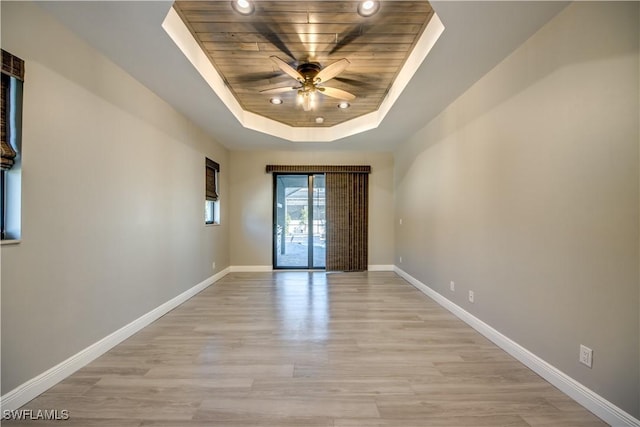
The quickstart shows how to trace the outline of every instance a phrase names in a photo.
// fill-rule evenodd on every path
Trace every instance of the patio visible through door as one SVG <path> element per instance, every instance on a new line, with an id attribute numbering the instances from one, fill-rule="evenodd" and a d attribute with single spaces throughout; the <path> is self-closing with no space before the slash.
<path id="1" fill-rule="evenodd" d="M 274 238 L 273 259 L 273 268 L 287 269 L 291 268 L 306 269 L 325 269 L 326 245 L 325 189 L 325 174 L 274 174 L 274 225 L 273 234 Z"/>

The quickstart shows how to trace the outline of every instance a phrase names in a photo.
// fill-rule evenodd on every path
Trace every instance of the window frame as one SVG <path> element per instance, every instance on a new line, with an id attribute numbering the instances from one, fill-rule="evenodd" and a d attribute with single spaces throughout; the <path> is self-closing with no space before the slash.
<path id="1" fill-rule="evenodd" d="M 215 201 L 205 200 L 205 225 L 220 225 L 220 206 L 219 201 Z M 211 217 L 208 217 L 208 212 L 211 212 Z"/>

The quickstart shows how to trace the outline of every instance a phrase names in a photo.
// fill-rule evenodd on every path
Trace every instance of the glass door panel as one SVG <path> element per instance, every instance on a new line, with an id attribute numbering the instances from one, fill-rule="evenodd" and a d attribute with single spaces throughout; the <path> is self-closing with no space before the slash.
<path id="1" fill-rule="evenodd" d="M 313 268 L 325 268 L 326 240 L 325 199 L 325 178 L 324 174 L 313 175 L 313 197 L 312 201 L 313 223 L 312 237 L 313 255 Z"/>
<path id="2" fill-rule="evenodd" d="M 274 268 L 309 268 L 309 191 L 309 176 L 305 175 L 276 175 L 276 193 L 274 210 L 275 214 L 275 247 Z"/>
<path id="3" fill-rule="evenodd" d="M 275 174 L 274 215 L 274 268 L 325 268 L 325 216 L 324 175 L 294 174 Z"/>

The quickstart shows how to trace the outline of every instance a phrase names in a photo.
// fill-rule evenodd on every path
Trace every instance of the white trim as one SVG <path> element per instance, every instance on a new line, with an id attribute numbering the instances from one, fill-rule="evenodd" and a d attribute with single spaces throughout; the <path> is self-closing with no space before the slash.
<path id="1" fill-rule="evenodd" d="M 22 384 L 4 395 L 0 397 L 0 409 L 5 410 L 16 410 L 108 351 L 123 341 L 197 294 L 229 273 L 228 267 L 140 317 L 46 371 Z"/>
<path id="2" fill-rule="evenodd" d="M 240 272 L 262 272 L 285 271 L 294 271 L 292 270 L 274 270 L 272 266 L 268 265 L 241 265 L 237 266 L 233 266 L 229 267 L 231 273 Z M 368 265 L 368 271 L 376 272 L 379 271 L 394 271 L 394 265 Z M 296 269 L 295 271 L 322 271 L 320 270 L 300 270 Z"/>
<path id="3" fill-rule="evenodd" d="M 254 266 L 246 265 L 241 265 L 237 266 L 232 266 L 228 268 L 230 268 L 230 272 L 234 273 L 237 272 L 272 272 L 273 270 L 272 266 L 270 265 L 252 265 Z"/>
<path id="4" fill-rule="evenodd" d="M 612 426 L 617 427 L 640 427 L 640 421 L 631 415 L 580 383 L 487 324 L 396 266 L 394 271 L 419 290 L 455 315 L 511 355 L 587 409 Z"/>
<path id="5" fill-rule="evenodd" d="M 374 272 L 389 271 L 395 271 L 394 269 L 395 265 L 369 265 L 368 267 L 368 271 Z"/>

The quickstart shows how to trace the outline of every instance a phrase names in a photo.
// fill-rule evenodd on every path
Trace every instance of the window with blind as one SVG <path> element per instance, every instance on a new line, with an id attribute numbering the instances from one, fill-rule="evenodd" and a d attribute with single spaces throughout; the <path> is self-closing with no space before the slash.
<path id="1" fill-rule="evenodd" d="M 5 50 L 1 50 L 2 58 L 1 81 L 0 136 L 0 231 L 2 240 L 16 240 L 20 238 L 21 180 L 21 131 L 22 109 L 22 96 L 24 76 L 24 61 Z"/>
<path id="2" fill-rule="evenodd" d="M 218 163 L 210 159 L 206 158 L 205 173 L 205 224 L 220 224 L 219 175 L 220 167 Z"/>

